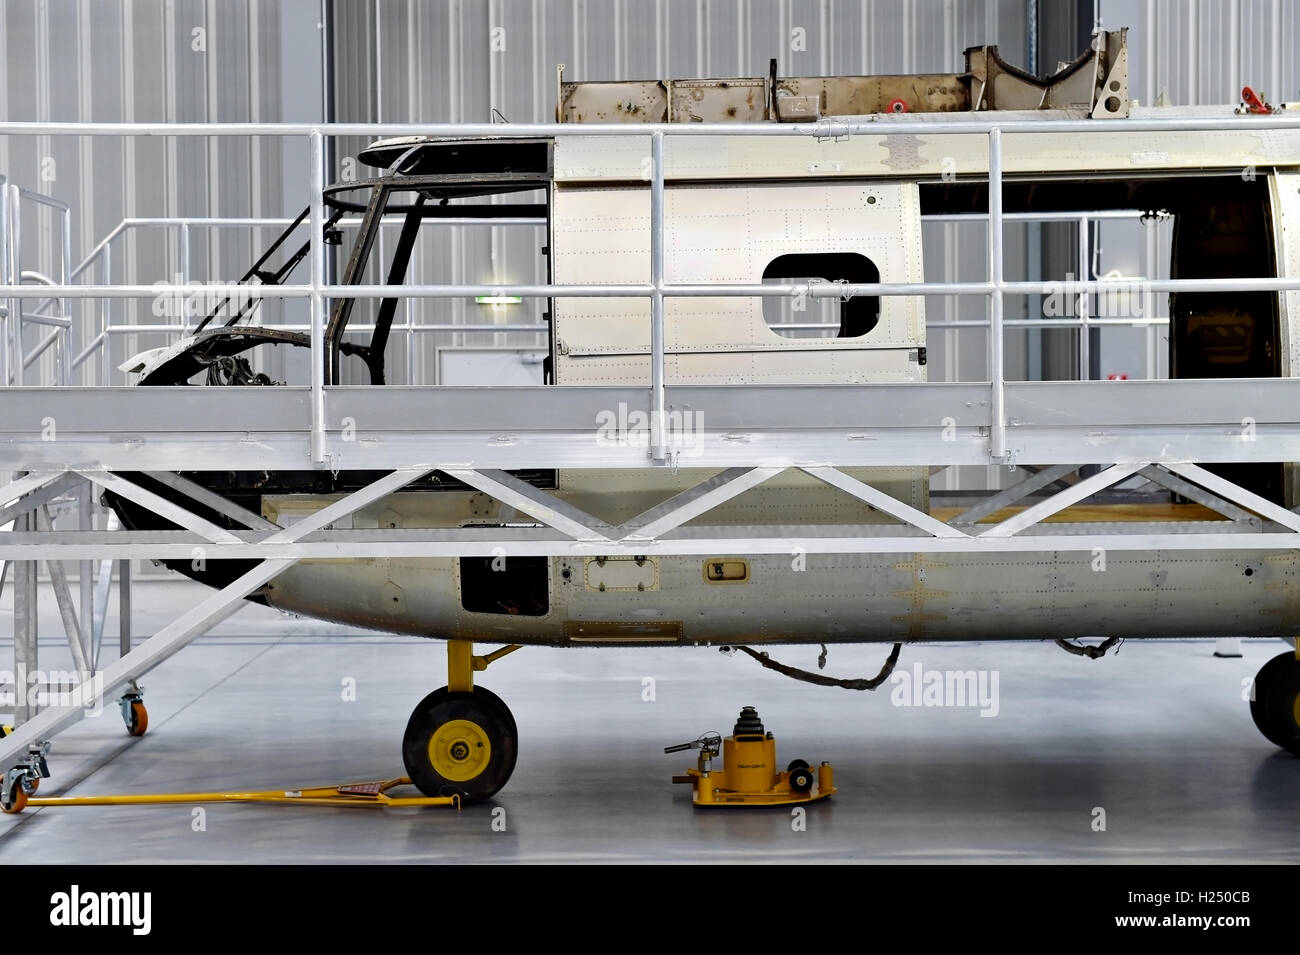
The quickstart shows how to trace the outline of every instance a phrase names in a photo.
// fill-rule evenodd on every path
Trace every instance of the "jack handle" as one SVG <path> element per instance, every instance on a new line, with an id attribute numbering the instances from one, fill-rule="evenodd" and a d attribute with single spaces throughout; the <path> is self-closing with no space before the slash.
<path id="1" fill-rule="evenodd" d="M 665 747 L 664 752 L 668 754 L 696 749 L 706 748 L 715 752 L 721 747 L 721 736 L 717 734 L 706 734 L 692 741 Z"/>

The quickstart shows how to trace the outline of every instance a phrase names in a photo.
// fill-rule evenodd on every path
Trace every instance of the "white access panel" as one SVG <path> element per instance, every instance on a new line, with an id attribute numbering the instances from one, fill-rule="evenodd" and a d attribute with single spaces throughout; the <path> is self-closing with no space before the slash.
<path id="1" fill-rule="evenodd" d="M 665 202 L 665 278 L 667 283 L 761 283 L 767 266 L 782 255 L 850 252 L 865 256 L 879 270 L 881 283 L 923 281 L 918 189 L 915 183 L 820 181 L 800 183 L 714 183 L 668 187 Z M 797 339 L 781 336 L 766 324 L 759 299 L 732 297 L 692 298 L 669 296 L 665 304 L 666 379 L 669 384 L 920 382 L 926 379 L 918 350 L 926 344 L 923 297 L 881 297 L 879 324 L 859 338 Z M 646 283 L 650 280 L 649 189 L 642 186 L 558 186 L 553 203 L 552 264 L 556 283 Z M 590 299 L 559 298 L 555 301 L 557 383 L 562 384 L 639 384 L 649 380 L 649 301 L 636 298 Z"/>

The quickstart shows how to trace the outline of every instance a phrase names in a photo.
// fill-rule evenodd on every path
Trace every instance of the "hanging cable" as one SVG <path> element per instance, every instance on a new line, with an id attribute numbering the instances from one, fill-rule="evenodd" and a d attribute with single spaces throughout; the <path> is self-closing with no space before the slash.
<path id="1" fill-rule="evenodd" d="M 1086 656 L 1091 659 L 1097 659 L 1103 656 L 1114 646 L 1123 639 L 1119 637 L 1110 637 L 1098 646 L 1087 646 L 1073 643 L 1065 639 L 1058 639 L 1054 642 L 1062 649 L 1074 655 Z"/>
<path id="2" fill-rule="evenodd" d="M 827 676 L 782 664 L 769 658 L 767 653 L 761 653 L 745 646 L 721 647 L 723 653 L 734 649 L 745 653 L 757 661 L 764 667 L 792 678 L 822 686 L 831 686 L 854 690 L 874 690 L 886 680 L 894 669 L 901 651 L 901 643 L 895 643 L 891 652 L 880 672 L 874 677 L 869 679 L 859 678 L 842 679 Z"/>

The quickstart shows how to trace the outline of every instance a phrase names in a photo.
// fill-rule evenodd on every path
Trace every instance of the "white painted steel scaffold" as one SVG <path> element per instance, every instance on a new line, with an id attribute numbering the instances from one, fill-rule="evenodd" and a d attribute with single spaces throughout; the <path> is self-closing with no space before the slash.
<path id="1" fill-rule="evenodd" d="M 259 296 L 309 300 L 312 378 L 309 387 L 239 388 L 1 387 L 0 470 L 18 474 L 0 492 L 0 561 L 16 561 L 16 653 L 35 663 L 34 562 L 100 559 L 104 581 L 110 560 L 193 558 L 262 561 L 135 648 L 130 649 L 129 588 L 123 587 L 122 657 L 101 671 L 82 702 L 110 697 L 242 605 L 242 599 L 300 559 L 480 555 L 677 555 L 825 553 L 970 553 L 1191 550 L 1229 554 L 1300 548 L 1300 516 L 1201 467 L 1202 463 L 1300 462 L 1300 379 L 1034 382 L 1005 381 L 1003 333 L 1016 322 L 1003 320 L 1006 297 L 1057 293 L 1060 283 L 1006 281 L 1003 266 L 1003 140 L 1020 134 L 1097 132 L 1097 120 L 935 119 L 902 121 L 710 125 L 510 125 L 509 137 L 642 137 L 650 145 L 651 281 L 617 285 L 330 285 L 326 281 L 323 235 L 326 136 L 502 136 L 501 125 L 101 124 L 4 123 L 0 135 L 305 137 L 310 145 L 310 279 L 307 285 L 258 286 Z M 664 275 L 664 157 L 676 136 L 844 137 L 925 135 L 978 134 L 987 137 L 989 273 L 984 282 L 863 284 L 670 284 Z M 330 298 L 396 296 L 420 298 L 489 296 L 643 298 L 651 303 L 650 376 L 644 384 L 609 387 L 325 386 L 325 305 Z M 682 386 L 665 381 L 664 300 L 676 296 L 912 296 L 928 294 L 982 296 L 990 302 L 988 320 L 945 324 L 988 327 L 989 381 L 972 383 Z M 718 472 L 616 527 L 507 472 L 530 468 L 637 469 L 657 466 Z M 353 528 L 349 516 L 437 469 L 537 520 L 536 526 L 438 528 Z M 276 525 L 174 472 L 345 469 L 375 478 L 287 528 Z M 709 525 L 710 510 L 790 468 L 864 502 L 898 523 L 838 525 Z M 1022 481 L 944 522 L 844 472 L 846 468 L 1026 464 Z M 1216 512 L 1223 520 L 1084 524 L 1043 523 L 1072 505 L 1134 477 L 1153 482 Z M 53 530 L 37 511 L 69 490 L 86 502 L 91 485 L 108 488 L 181 528 L 173 531 Z M 186 285 L 113 285 L 103 240 L 102 284 L 70 284 L 82 271 L 65 272 L 62 285 L 27 286 L 11 268 L 13 236 L 0 232 L 6 255 L 0 298 L 10 314 L 28 300 L 151 298 L 188 292 Z M 59 705 L 34 715 L 0 745 L 1 770 L 85 715 L 82 705 Z M 1143 292 L 1300 291 L 1300 277 L 1135 281 Z M 1223 129 L 1224 117 L 1106 120 L 1107 134 Z M 655 413 L 645 440 L 600 440 L 599 417 L 620 406 Z M 91 670 L 84 605 L 80 627 L 62 584 L 53 577 L 73 653 Z M 1233 131 L 1300 129 L 1300 116 L 1232 117 Z M 976 523 L 1078 472 L 1074 483 L 995 523 Z M 668 412 L 691 408 L 701 426 L 687 434 L 665 426 Z M 123 473 L 146 473 L 179 496 L 167 499 L 131 482 Z M 1105 293 L 1114 286 L 1101 280 L 1071 282 L 1072 293 Z M 109 339 L 107 327 L 76 356 L 80 362 Z M 222 514 L 244 529 L 222 528 L 197 512 Z"/>
<path id="2" fill-rule="evenodd" d="M 326 136 L 501 136 L 501 125 L 108 124 L 0 123 L 0 135 L 282 136 L 307 138 L 310 148 L 310 281 L 304 285 L 258 286 L 258 296 L 309 300 L 312 378 L 309 387 L 256 388 L 0 388 L 0 469 L 55 479 L 71 473 L 103 485 L 118 471 L 321 469 L 382 472 L 439 469 L 501 495 L 506 485 L 485 475 L 521 468 L 598 468 L 801 469 L 903 520 L 903 525 L 840 528 L 680 527 L 690 517 L 649 523 L 662 533 L 619 536 L 584 514 L 559 531 L 558 500 L 541 490 L 517 490 L 548 528 L 379 531 L 324 530 L 291 542 L 270 540 L 260 528 L 216 538 L 180 519 L 184 532 L 10 531 L 0 539 L 0 560 L 165 557 L 202 542 L 212 557 L 275 558 L 475 554 L 503 545 L 512 554 L 613 553 L 652 545 L 660 553 L 705 553 L 717 548 L 757 553 L 807 549 L 868 552 L 1084 549 L 1096 546 L 1197 548 L 1294 547 L 1300 527 L 1280 508 L 1218 478 L 1220 509 L 1262 516 L 1161 534 L 1146 525 L 1073 526 L 1070 534 L 1044 532 L 1037 520 L 1067 505 L 1029 509 L 1027 521 L 980 534 L 892 508 L 837 469 L 868 466 L 1101 465 L 1101 473 L 1076 485 L 1099 491 L 1138 472 L 1205 493 L 1210 477 L 1201 463 L 1300 461 L 1300 379 L 1270 379 L 1103 382 L 1017 382 L 1004 379 L 1004 332 L 1009 325 L 1052 324 L 1002 318 L 1006 296 L 1052 294 L 1061 283 L 1004 279 L 1003 220 L 1036 216 L 1002 212 L 1004 138 L 1021 134 L 1098 132 L 1097 120 L 927 118 L 922 125 L 893 121 L 699 125 L 511 124 L 509 137 L 638 137 L 649 142 L 650 282 L 612 285 L 408 285 L 395 292 L 411 299 L 483 296 L 641 298 L 650 300 L 650 378 L 642 387 L 491 387 L 325 386 L 324 329 L 328 299 L 393 297 L 392 285 L 327 285 L 323 237 Z M 984 281 L 851 284 L 670 284 L 664 277 L 665 154 L 676 136 L 781 136 L 832 141 L 846 137 L 913 135 L 983 134 L 988 145 L 988 276 Z M 942 324 L 987 326 L 989 381 L 980 383 L 676 386 L 665 381 L 664 299 L 685 296 L 912 296 L 929 294 L 983 296 L 990 302 L 988 320 Z M 185 285 L 21 285 L 10 276 L 0 299 L 132 298 L 186 293 Z M 1142 292 L 1300 291 L 1300 276 L 1133 281 Z M 651 426 L 645 441 L 609 444 L 596 437 L 600 413 L 621 406 L 647 410 Z M 1109 134 L 1224 129 L 1224 117 L 1107 120 Z M 1233 131 L 1300 129 L 1300 115 L 1232 117 Z M 670 412 L 681 407 L 696 410 L 701 428 L 685 436 L 665 426 Z M 22 512 L 29 490 L 0 487 L 0 515 Z M 1105 293 L 1115 287 L 1107 280 L 1070 282 L 1071 293 Z M 159 504 L 117 484 L 145 507 Z M 57 440 L 50 440 L 45 420 L 57 421 Z"/>

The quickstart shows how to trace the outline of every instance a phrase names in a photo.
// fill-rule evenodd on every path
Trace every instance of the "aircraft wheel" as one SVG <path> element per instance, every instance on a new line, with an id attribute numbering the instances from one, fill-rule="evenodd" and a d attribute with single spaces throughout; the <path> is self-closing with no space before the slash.
<path id="1" fill-rule="evenodd" d="M 1267 688 L 1264 699 L 1266 725 L 1276 734 L 1270 738 L 1273 742 L 1295 755 L 1300 756 L 1300 661 L 1296 661 L 1293 654 L 1286 654 L 1290 659 L 1290 665 L 1278 671 Z"/>
<path id="2" fill-rule="evenodd" d="M 1251 715 L 1259 731 L 1274 745 L 1286 748 L 1288 741 L 1283 728 L 1273 716 L 1268 707 L 1268 701 L 1270 692 L 1285 671 L 1296 664 L 1294 652 L 1290 651 L 1279 654 L 1266 662 L 1255 677 L 1253 698 L 1250 702 Z"/>
<path id="3" fill-rule="evenodd" d="M 507 707 L 491 692 L 475 686 L 473 692 L 453 692 L 443 688 L 430 694 L 413 711 L 403 738 L 403 759 L 407 774 L 418 789 L 428 797 L 459 793 L 466 802 L 486 801 L 503 787 L 512 773 L 517 759 L 518 737 L 516 725 Z"/>
<path id="4" fill-rule="evenodd" d="M 473 693 L 476 697 L 480 697 L 498 706 L 507 718 L 512 731 L 517 738 L 517 727 L 512 713 L 501 698 L 487 688 L 476 685 L 473 688 Z M 446 686 L 432 692 L 422 700 L 417 709 L 431 706 L 447 698 L 452 692 Z"/>

